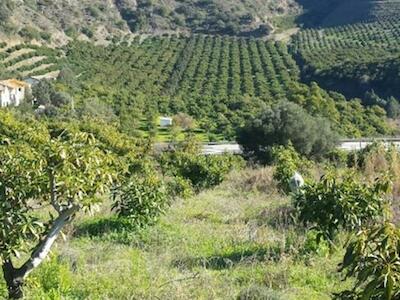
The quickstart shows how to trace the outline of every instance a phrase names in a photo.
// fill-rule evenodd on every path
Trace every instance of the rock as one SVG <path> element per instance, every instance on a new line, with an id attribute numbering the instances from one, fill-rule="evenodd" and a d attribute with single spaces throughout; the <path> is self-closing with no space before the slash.
<path id="1" fill-rule="evenodd" d="M 291 179 L 290 180 L 289 184 L 290 190 L 293 192 L 297 192 L 303 185 L 304 187 L 304 180 L 302 176 L 297 172 L 295 172 L 295 173 Z"/>

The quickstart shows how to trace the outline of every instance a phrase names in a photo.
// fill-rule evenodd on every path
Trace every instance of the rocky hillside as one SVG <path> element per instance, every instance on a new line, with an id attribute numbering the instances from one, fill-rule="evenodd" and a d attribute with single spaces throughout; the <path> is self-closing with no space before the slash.
<path id="1" fill-rule="evenodd" d="M 300 7 L 292 0 L 244 0 L 240 1 L 232 0 L 67 0 L 1 0 L 0 5 L 0 13 L 1 33 L 28 39 L 51 40 L 58 44 L 64 42 L 70 37 L 90 38 L 100 42 L 115 36 L 122 36 L 128 33 L 141 33 L 162 34 L 172 32 L 189 32 L 218 33 L 236 35 L 267 35 L 273 28 L 273 17 L 300 13 Z"/>
<path id="2" fill-rule="evenodd" d="M 400 16 L 400 0 L 243 0 L 239 1 L 235 0 L 0 0 L 0 39 L 18 36 L 27 40 L 37 40 L 52 41 L 55 45 L 63 44 L 70 38 L 78 37 L 103 42 L 112 39 L 118 39 L 129 34 L 167 34 L 173 32 L 189 32 L 245 36 L 266 36 L 281 26 L 286 28 L 296 25 L 292 22 L 294 16 L 298 16 L 297 23 L 310 27 L 321 26 L 331 26 L 371 20 L 392 18 Z"/>

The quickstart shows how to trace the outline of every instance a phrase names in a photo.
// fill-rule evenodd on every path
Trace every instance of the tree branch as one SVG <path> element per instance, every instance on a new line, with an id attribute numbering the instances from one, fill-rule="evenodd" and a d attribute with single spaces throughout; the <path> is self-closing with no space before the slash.
<path id="1" fill-rule="evenodd" d="M 62 229 L 72 218 L 75 213 L 79 210 L 79 206 L 75 205 L 64 210 L 54 222 L 52 226 L 46 236 L 38 245 L 31 255 L 28 261 L 20 268 L 18 270 L 19 275 L 24 278 L 34 269 L 39 266 L 49 253 L 53 244 L 56 240 Z"/>

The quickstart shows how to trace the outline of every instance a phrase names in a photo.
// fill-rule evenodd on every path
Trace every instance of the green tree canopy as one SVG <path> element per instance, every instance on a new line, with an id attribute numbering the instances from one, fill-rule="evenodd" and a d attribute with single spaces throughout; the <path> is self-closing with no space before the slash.
<path id="1" fill-rule="evenodd" d="M 274 146 L 279 145 L 287 146 L 290 142 L 296 150 L 303 155 L 320 157 L 335 146 L 337 136 L 331 129 L 328 121 L 324 119 L 312 117 L 299 106 L 293 103 L 284 101 L 273 105 L 251 120 L 242 128 L 238 132 L 238 142 L 243 148 L 245 155 L 260 162 L 267 163 L 271 163 L 273 158 L 272 151 Z"/>
<path id="2" fill-rule="evenodd" d="M 39 265 L 47 255 L 64 226 L 73 220 L 78 211 L 87 211 L 100 202 L 111 187 L 115 187 L 125 176 L 129 176 L 134 169 L 130 167 L 137 158 L 135 142 L 106 125 L 89 121 L 69 123 L 45 123 L 30 119 L 20 120 L 6 112 L 0 112 L 0 261 L 11 298 L 22 298 L 22 285 L 29 273 Z M 26 253 L 28 257 L 20 266 L 16 267 L 16 258 L 22 253 Z M 50 218 L 38 218 L 43 215 L 37 212 L 44 209 L 47 213 L 50 206 Z"/>

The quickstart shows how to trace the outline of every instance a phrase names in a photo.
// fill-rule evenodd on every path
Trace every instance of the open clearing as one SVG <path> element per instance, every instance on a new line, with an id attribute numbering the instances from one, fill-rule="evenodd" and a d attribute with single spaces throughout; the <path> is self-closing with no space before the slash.
<path id="1" fill-rule="evenodd" d="M 37 270 L 29 283 L 28 299 L 43 299 L 53 294 L 55 299 L 151 299 L 235 299 L 239 296 L 256 290 L 275 297 L 267 299 L 330 299 L 331 293 L 346 287 L 336 271 L 342 252 L 327 258 L 325 253 L 301 254 L 305 249 L 306 233 L 290 223 L 287 207 L 288 199 L 276 192 L 275 185 L 271 179 L 271 169 L 255 170 L 245 170 L 231 176 L 224 184 L 214 190 L 210 190 L 190 199 L 176 201 L 156 225 L 135 233 L 126 232 L 105 208 L 95 216 L 82 218 L 76 227 L 68 229 L 69 243 L 60 242 L 51 259 Z M 0 296 L 6 292 L 0 287 Z"/>

